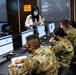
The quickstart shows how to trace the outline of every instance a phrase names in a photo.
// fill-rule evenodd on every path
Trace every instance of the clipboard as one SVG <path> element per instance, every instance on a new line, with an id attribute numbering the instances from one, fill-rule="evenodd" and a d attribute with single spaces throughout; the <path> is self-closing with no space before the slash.
<path id="1" fill-rule="evenodd" d="M 35 22 L 34 21 L 33 26 L 37 26 L 41 24 L 40 22 Z"/>

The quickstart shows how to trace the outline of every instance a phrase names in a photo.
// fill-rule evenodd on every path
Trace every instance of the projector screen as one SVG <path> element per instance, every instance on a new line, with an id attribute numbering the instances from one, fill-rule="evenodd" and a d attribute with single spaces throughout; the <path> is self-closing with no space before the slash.
<path id="1" fill-rule="evenodd" d="M 13 44 L 12 35 L 7 35 L 9 36 L 0 37 L 0 56 L 2 56 L 8 54 L 8 53 L 13 51 L 14 47 L 13 49 Z"/>

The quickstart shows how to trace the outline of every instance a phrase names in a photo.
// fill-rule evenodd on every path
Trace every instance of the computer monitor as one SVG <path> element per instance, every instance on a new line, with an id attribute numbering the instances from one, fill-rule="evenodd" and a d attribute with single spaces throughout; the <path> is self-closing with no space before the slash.
<path id="1" fill-rule="evenodd" d="M 55 28 L 55 23 L 51 23 L 47 26 L 49 26 L 49 32 L 52 33 Z"/>
<path id="2" fill-rule="evenodd" d="M 21 32 L 22 44 L 22 46 L 25 46 L 26 44 L 26 37 L 30 35 L 33 35 L 34 34 L 34 30 L 32 29 L 33 30 L 29 30 Z"/>
<path id="3" fill-rule="evenodd" d="M 37 29 L 39 37 L 40 38 L 46 35 L 45 28 L 45 26 L 43 25 L 39 26 L 37 26 Z"/>
<path id="4" fill-rule="evenodd" d="M 7 53 L 13 52 L 13 48 L 14 50 L 13 45 L 12 35 L 9 35 L 7 36 L 0 37 L 0 56 L 4 56 L 9 54 Z"/>
<path id="5" fill-rule="evenodd" d="M 8 32 L 8 33 L 13 31 L 13 29 L 11 24 L 3 24 L 2 27 L 2 32 Z"/>

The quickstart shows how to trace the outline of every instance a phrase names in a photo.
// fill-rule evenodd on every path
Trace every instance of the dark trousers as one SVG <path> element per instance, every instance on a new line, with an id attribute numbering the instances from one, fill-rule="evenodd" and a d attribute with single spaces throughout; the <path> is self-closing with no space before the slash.
<path id="1" fill-rule="evenodd" d="M 35 32 L 33 33 L 38 35 L 37 27 L 35 26 L 33 26 L 34 31 Z"/>

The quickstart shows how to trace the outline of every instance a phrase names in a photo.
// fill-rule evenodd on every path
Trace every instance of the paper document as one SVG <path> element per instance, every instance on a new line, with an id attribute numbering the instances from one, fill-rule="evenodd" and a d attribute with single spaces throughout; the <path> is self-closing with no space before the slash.
<path id="1" fill-rule="evenodd" d="M 18 59 L 24 59 L 28 57 L 26 56 L 21 56 L 19 57 L 15 57 L 11 59 L 12 64 L 16 65 L 15 64 L 14 61 Z M 22 66 L 23 63 L 19 63 L 21 64 L 18 64 L 18 66 Z"/>
<path id="2" fill-rule="evenodd" d="M 33 25 L 36 26 L 40 25 L 42 23 L 38 22 L 34 22 Z"/>

